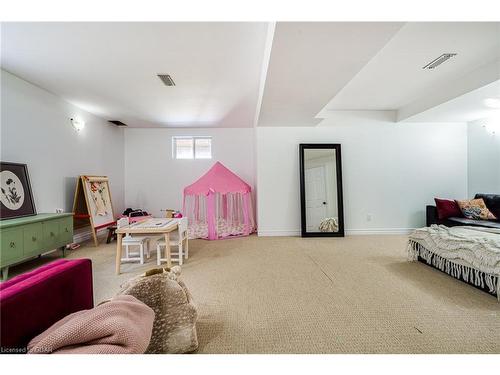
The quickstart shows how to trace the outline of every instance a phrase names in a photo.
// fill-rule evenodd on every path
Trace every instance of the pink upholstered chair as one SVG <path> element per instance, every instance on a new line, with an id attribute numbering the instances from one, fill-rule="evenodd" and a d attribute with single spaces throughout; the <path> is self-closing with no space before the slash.
<path id="1" fill-rule="evenodd" d="M 81 310 L 93 308 L 92 266 L 90 259 L 77 259 L 73 260 L 61 259 L 38 268 L 33 271 L 22 274 L 7 281 L 0 283 L 0 346 L 3 352 L 21 353 L 25 352 L 27 344 L 33 338 L 67 315 Z"/>

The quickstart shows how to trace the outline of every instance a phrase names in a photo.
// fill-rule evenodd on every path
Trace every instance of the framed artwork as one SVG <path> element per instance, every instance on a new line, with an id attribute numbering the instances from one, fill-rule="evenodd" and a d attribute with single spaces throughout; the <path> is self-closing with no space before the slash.
<path id="1" fill-rule="evenodd" d="M 111 200 L 111 196 L 109 187 L 108 178 L 103 176 L 84 176 L 84 189 L 87 200 L 88 208 L 94 228 L 99 228 L 114 223 L 115 220 Z"/>
<path id="2" fill-rule="evenodd" d="M 97 230 L 107 227 L 115 223 L 115 218 L 112 203 L 108 177 L 104 176 L 97 176 L 81 175 L 78 179 L 76 185 L 73 207 L 74 219 L 74 228 L 80 228 L 85 227 L 90 225 L 95 246 L 99 246 L 97 235 Z"/>
<path id="3" fill-rule="evenodd" d="M 36 211 L 28 172 L 27 165 L 25 164 L 6 162 L 0 162 L 0 183 L 1 187 L 0 198 L 0 220 L 36 215 Z"/>

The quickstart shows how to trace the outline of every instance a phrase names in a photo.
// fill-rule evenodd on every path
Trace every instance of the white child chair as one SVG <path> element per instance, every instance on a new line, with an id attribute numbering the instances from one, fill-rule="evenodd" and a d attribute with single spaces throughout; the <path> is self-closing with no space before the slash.
<path id="1" fill-rule="evenodd" d="M 188 221 L 187 217 L 179 218 L 178 228 L 178 232 L 171 232 L 169 237 L 170 241 L 170 246 L 178 247 L 178 252 L 171 252 L 171 255 L 178 256 L 170 258 L 173 261 L 177 261 L 181 266 L 183 263 L 183 256 L 187 261 L 188 257 Z M 165 238 L 157 239 L 157 265 L 160 265 L 162 261 L 166 261 L 167 259 L 161 257 L 162 247 L 165 247 Z"/>
<path id="2" fill-rule="evenodd" d="M 138 261 L 142 264 L 144 264 L 144 254 L 146 253 L 147 258 L 151 257 L 150 256 L 149 245 L 149 237 L 145 236 L 131 236 L 130 234 L 126 234 L 122 239 L 122 247 L 125 247 L 125 258 L 121 258 L 121 262 L 134 262 Z M 117 221 L 117 228 L 119 229 L 125 226 L 129 225 L 129 218 L 122 218 Z M 136 245 L 139 249 L 139 256 L 132 257 L 129 248 Z"/>

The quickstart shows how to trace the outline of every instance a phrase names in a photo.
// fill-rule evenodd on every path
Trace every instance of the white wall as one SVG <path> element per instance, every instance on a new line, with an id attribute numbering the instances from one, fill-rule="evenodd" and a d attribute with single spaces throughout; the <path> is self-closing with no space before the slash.
<path id="1" fill-rule="evenodd" d="M 471 198 L 477 193 L 491 193 L 500 194 L 500 120 L 492 118 L 490 119 L 483 119 L 468 123 L 468 194 Z"/>
<path id="2" fill-rule="evenodd" d="M 80 174 L 106 175 L 110 177 L 110 183 L 115 211 L 122 212 L 124 204 L 124 193 L 123 130 L 115 127 L 107 122 L 80 109 L 42 89 L 31 84 L 1 69 L 1 161 L 27 163 L 36 207 L 38 213 L 54 212 L 57 207 L 71 213 L 76 179 Z M 85 121 L 86 125 L 80 134 L 75 133 L 69 119 L 76 116 Z"/>
<path id="3" fill-rule="evenodd" d="M 259 232 L 264 235 L 298 234 L 300 226 L 300 215 L 298 169 L 298 144 L 307 142 L 342 143 L 345 223 L 348 233 L 398 231 L 423 225 L 425 204 L 431 203 L 434 196 L 455 198 L 467 196 L 467 162 L 469 162 L 469 195 L 479 192 L 499 192 L 499 135 L 492 137 L 476 124 L 445 124 L 398 124 L 382 119 L 373 120 L 357 117 L 354 122 L 327 119 L 318 127 L 286 127 L 247 129 L 119 129 L 41 89 L 1 70 L 1 160 L 28 164 L 38 212 L 54 212 L 57 207 L 71 211 L 76 177 L 81 174 L 101 174 L 110 176 L 115 211 L 120 212 L 126 207 L 141 207 L 159 216 L 161 208 L 181 208 L 183 187 L 193 182 L 219 160 L 254 187 L 257 182 Z M 173 135 L 209 135 L 213 137 L 213 160 L 172 160 L 171 139 Z M 77 134 L 70 125 L 69 118 L 79 116 L 87 123 L 81 134 Z M 367 221 L 367 214 L 373 214 L 373 220 Z"/>
<path id="4" fill-rule="evenodd" d="M 254 128 L 248 128 L 235 129 L 230 128 L 184 129 L 135 129 L 125 129 L 125 200 L 127 207 L 142 208 L 155 215 L 164 215 L 160 210 L 165 208 L 182 209 L 182 196 L 183 188 L 192 183 L 200 177 L 217 161 L 221 162 L 253 187 L 255 186 L 254 147 Z M 172 136 L 197 135 L 212 136 L 212 148 L 213 160 L 176 160 L 172 158 Z"/>
<path id="5" fill-rule="evenodd" d="M 260 235 L 296 235 L 300 230 L 298 143 L 341 143 L 342 157 L 345 227 L 348 233 L 403 232 L 409 228 L 423 226 L 425 222 L 425 205 L 433 203 L 433 197 L 465 197 L 467 192 L 467 133 L 466 124 L 428 124 L 408 123 L 398 124 L 388 121 L 364 119 L 357 118 L 354 123 L 325 120 L 320 127 L 257 127 L 257 140 L 258 222 Z M 372 221 L 367 220 L 367 214 L 372 214 Z"/>

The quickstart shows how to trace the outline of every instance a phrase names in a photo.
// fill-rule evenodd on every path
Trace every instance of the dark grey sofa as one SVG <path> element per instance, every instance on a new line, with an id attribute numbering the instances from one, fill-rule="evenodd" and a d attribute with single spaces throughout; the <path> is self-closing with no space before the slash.
<path id="1" fill-rule="evenodd" d="M 449 227 L 456 226 L 461 226 L 465 225 L 495 228 L 500 229 L 500 220 L 478 220 L 468 219 L 464 217 L 452 217 L 441 220 L 438 218 L 436 206 L 428 205 L 426 208 L 426 222 L 427 226 L 434 224 L 444 225 Z M 500 218 L 500 195 L 496 194 L 480 194 L 475 195 L 474 199 L 482 198 L 490 211 L 498 218 Z"/>

